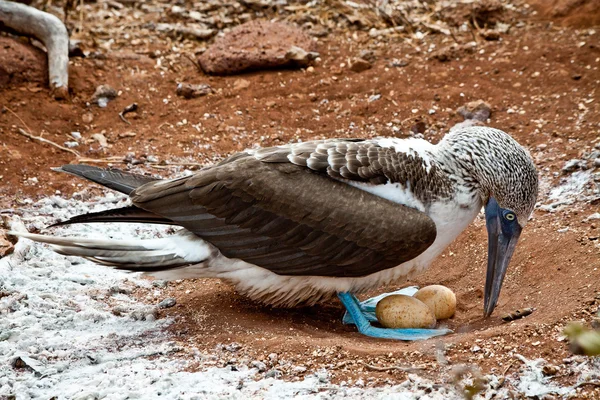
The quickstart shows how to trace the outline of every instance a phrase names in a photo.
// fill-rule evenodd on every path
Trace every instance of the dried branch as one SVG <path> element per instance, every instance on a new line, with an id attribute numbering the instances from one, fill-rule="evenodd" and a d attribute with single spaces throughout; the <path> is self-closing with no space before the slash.
<path id="1" fill-rule="evenodd" d="M 63 151 L 69 152 L 73 154 L 78 157 L 80 157 L 80 153 L 72 149 L 67 148 L 60 145 L 47 139 L 43 138 L 39 136 L 35 136 L 27 132 L 21 128 L 18 128 L 18 133 L 29 138 L 40 142 L 49 144 Z"/>
<path id="2" fill-rule="evenodd" d="M 23 4 L 0 0 L 0 24 L 21 34 L 28 36 L 32 36 L 40 40 L 45 45 L 48 55 L 48 66 L 50 87 L 56 99 L 64 99 L 68 97 L 68 50 L 69 38 L 67 30 L 62 22 L 58 18 L 53 15 Z"/>

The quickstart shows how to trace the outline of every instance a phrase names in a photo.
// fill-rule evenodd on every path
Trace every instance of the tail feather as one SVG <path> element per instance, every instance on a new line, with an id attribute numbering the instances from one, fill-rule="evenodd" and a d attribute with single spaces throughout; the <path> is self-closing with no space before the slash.
<path id="1" fill-rule="evenodd" d="M 85 165 L 81 165 L 67 164 L 53 170 L 60 172 L 65 172 L 83 178 L 128 195 L 138 187 L 150 182 L 156 181 L 160 179 L 127 172 L 116 169 L 105 169 L 93 166 Z"/>
<path id="2" fill-rule="evenodd" d="M 95 239 L 76 237 L 58 237 L 11 231 L 7 234 L 21 237 L 35 241 L 48 244 L 57 252 L 64 255 L 82 257 L 104 265 L 112 266 L 118 269 L 151 272 L 177 268 L 199 263 L 211 257 L 212 251 L 205 241 L 190 233 L 179 234 L 159 239 L 135 240 L 123 240 Z"/>
<path id="3" fill-rule="evenodd" d="M 76 216 L 64 221 L 59 222 L 49 226 L 50 227 L 62 226 L 79 223 L 115 222 L 144 223 L 176 225 L 176 223 L 166 218 L 134 206 L 129 206 L 116 209 L 107 210 L 94 213 L 89 213 Z"/>

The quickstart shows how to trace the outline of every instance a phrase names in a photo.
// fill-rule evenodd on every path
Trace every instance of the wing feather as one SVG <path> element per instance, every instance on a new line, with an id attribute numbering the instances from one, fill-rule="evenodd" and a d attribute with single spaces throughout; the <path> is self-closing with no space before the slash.
<path id="1" fill-rule="evenodd" d="M 347 166 L 347 155 L 333 150 L 337 143 L 324 143 L 322 147 L 310 142 L 297 151 L 307 166 L 296 165 L 288 158 L 291 150 L 284 148 L 269 149 L 244 156 L 238 155 L 211 168 L 200 171 L 194 175 L 174 181 L 151 182 L 136 189 L 131 195 L 133 203 L 138 207 L 174 221 L 213 244 L 227 257 L 238 258 L 283 275 L 300 275 L 354 277 L 363 276 L 398 265 L 417 256 L 433 243 L 436 235 L 435 225 L 431 219 L 417 210 L 393 203 L 341 182 L 332 179 L 323 172 L 312 170 L 310 159 L 335 161 L 342 173 L 355 177 L 369 153 L 354 142 L 345 143 L 342 149 L 351 149 L 352 171 Z M 362 161 L 357 158 L 360 152 Z"/>

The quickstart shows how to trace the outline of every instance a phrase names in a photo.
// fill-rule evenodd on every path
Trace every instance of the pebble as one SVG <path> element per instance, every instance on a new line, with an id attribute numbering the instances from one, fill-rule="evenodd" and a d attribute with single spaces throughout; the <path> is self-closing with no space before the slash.
<path id="1" fill-rule="evenodd" d="M 72 148 L 80 146 L 79 145 L 79 143 L 75 141 L 66 141 L 65 143 L 64 141 L 64 146 L 68 148 Z"/>
<path id="2" fill-rule="evenodd" d="M 394 67 L 404 67 L 409 65 L 409 62 L 405 60 L 397 59 L 393 59 L 389 64 L 389 66 Z"/>
<path id="3" fill-rule="evenodd" d="M 496 41 L 500 39 L 500 32 L 490 29 L 484 29 L 479 32 L 479 35 L 483 38 L 488 41 Z"/>
<path id="4" fill-rule="evenodd" d="M 159 288 L 166 288 L 168 283 L 166 280 L 155 280 L 152 282 L 152 286 Z"/>
<path id="5" fill-rule="evenodd" d="M 70 133 L 73 138 L 77 140 L 79 140 L 83 137 L 82 136 L 80 132 L 72 132 Z"/>
<path id="6" fill-rule="evenodd" d="M 476 100 L 468 103 L 462 106 L 457 109 L 457 113 L 464 117 L 466 121 L 467 120 L 475 120 L 483 122 L 490 118 L 491 114 L 491 106 L 486 102 L 482 100 Z"/>
<path id="7" fill-rule="evenodd" d="M 282 376 L 282 372 L 276 369 L 270 369 L 265 375 L 266 378 L 278 378 Z"/>
<path id="8" fill-rule="evenodd" d="M 250 82 L 247 80 L 243 79 L 239 79 L 233 82 L 233 90 L 235 91 L 239 91 L 247 88 L 250 86 Z"/>
<path id="9" fill-rule="evenodd" d="M 207 84 L 200 84 L 178 83 L 176 90 L 176 94 L 184 98 L 189 99 L 201 97 L 213 93 L 211 86 Z"/>
<path id="10" fill-rule="evenodd" d="M 109 85 L 103 84 L 105 85 L 99 85 L 96 89 L 91 99 L 91 102 L 96 104 L 102 108 L 106 107 L 109 101 L 117 97 L 118 95 L 117 91 Z"/>
<path id="11" fill-rule="evenodd" d="M 99 143 L 101 147 L 108 147 L 108 143 L 106 137 L 101 133 L 96 133 L 91 136 L 91 138 Z"/>
<path id="12" fill-rule="evenodd" d="M 582 160 L 578 159 L 572 159 L 568 161 L 567 161 L 561 170 L 563 174 L 564 174 L 575 171 L 580 169 L 583 170 L 587 169 L 588 167 L 586 162 Z"/>
<path id="13" fill-rule="evenodd" d="M 369 103 L 379 100 L 381 98 L 381 94 L 374 94 L 376 95 L 371 95 L 368 100 Z"/>
<path id="14" fill-rule="evenodd" d="M 170 308 L 176 305 L 176 299 L 174 298 L 167 298 L 158 303 L 158 308 L 163 309 Z"/>
<path id="15" fill-rule="evenodd" d="M 235 352 L 241 349 L 243 347 L 238 343 L 234 342 L 227 345 L 226 344 L 223 348 L 227 351 L 231 352 Z"/>
<path id="16" fill-rule="evenodd" d="M 358 58 L 368 61 L 369 63 L 373 63 L 376 59 L 376 55 L 374 51 L 372 50 L 366 49 L 362 49 L 358 54 Z"/>
<path id="17" fill-rule="evenodd" d="M 373 67 L 372 66 L 370 62 L 361 58 L 354 58 L 350 61 L 349 68 L 350 70 L 354 72 L 359 73 L 369 69 Z"/>
<path id="18" fill-rule="evenodd" d="M 86 113 L 82 115 L 82 121 L 87 124 L 91 123 L 93 121 L 94 117 L 92 113 Z"/>
<path id="19" fill-rule="evenodd" d="M 256 360 L 251 363 L 251 366 L 257 368 L 259 372 L 263 372 L 266 371 L 267 368 L 265 363 L 264 363 L 260 361 Z"/>
<path id="20" fill-rule="evenodd" d="M 285 58 L 291 61 L 296 65 L 303 67 L 307 66 L 319 57 L 319 53 L 310 51 L 307 51 L 300 47 L 296 46 L 291 46 L 289 50 L 285 53 Z"/>

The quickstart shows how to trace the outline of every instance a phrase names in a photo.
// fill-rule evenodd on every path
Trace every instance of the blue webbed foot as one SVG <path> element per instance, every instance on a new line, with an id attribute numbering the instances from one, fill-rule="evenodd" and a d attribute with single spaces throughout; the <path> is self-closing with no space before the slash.
<path id="1" fill-rule="evenodd" d="M 338 293 L 339 298 L 346 308 L 347 312 L 344 316 L 343 322 L 347 324 L 355 324 L 359 332 L 367 336 L 378 338 L 389 339 L 404 340 L 409 341 L 426 339 L 437 336 L 444 335 L 453 331 L 446 329 L 400 329 L 380 328 L 372 326 L 370 322 L 377 321 L 375 314 L 375 305 L 378 300 L 385 296 L 380 296 L 373 301 L 370 299 L 362 303 L 353 295 L 347 292 Z"/>

